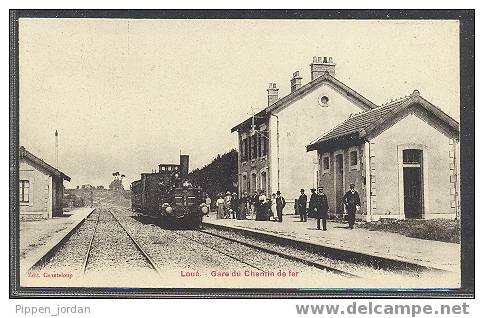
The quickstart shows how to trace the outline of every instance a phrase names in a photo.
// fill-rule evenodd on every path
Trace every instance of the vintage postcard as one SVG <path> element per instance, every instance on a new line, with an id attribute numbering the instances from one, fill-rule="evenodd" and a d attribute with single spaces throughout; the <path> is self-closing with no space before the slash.
<path id="1" fill-rule="evenodd" d="M 79 16 L 74 12 L 52 15 L 48 12 L 27 13 L 12 12 L 16 40 L 12 52 L 17 68 L 10 81 L 18 94 L 11 121 L 19 130 L 12 149 L 14 161 L 11 216 L 14 295 L 90 295 L 151 293 L 168 296 L 173 291 L 195 295 L 235 295 L 271 293 L 275 295 L 349 295 L 368 292 L 380 295 L 454 292 L 462 294 L 469 274 L 462 270 L 473 257 L 473 251 L 463 247 L 474 239 L 465 226 L 475 213 L 467 209 L 462 186 L 466 167 L 462 163 L 462 93 L 461 86 L 473 87 L 473 80 L 463 76 L 462 23 L 458 18 L 409 17 L 354 19 L 307 18 L 310 12 L 300 11 L 300 19 L 282 15 L 276 19 L 263 16 L 215 18 L 206 11 L 187 19 L 181 15 L 165 18 L 128 11 L 122 16 L 96 16 L 95 10 Z"/>

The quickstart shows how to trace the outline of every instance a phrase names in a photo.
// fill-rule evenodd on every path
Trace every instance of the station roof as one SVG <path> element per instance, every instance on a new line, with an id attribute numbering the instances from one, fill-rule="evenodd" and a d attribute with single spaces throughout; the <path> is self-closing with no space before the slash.
<path id="1" fill-rule="evenodd" d="M 34 165 L 54 176 L 58 178 L 62 178 L 64 180 L 71 181 L 71 178 L 59 170 L 53 167 L 44 161 L 25 149 L 22 145 L 19 149 L 19 157 L 20 159 L 24 159 L 30 162 Z"/>
<path id="2" fill-rule="evenodd" d="M 422 97 L 416 89 L 411 95 L 398 100 L 361 113 L 350 117 L 308 145 L 306 146 L 308 152 L 326 146 L 340 142 L 341 143 L 352 140 L 360 140 L 364 139 L 370 134 L 375 132 L 396 117 L 406 109 L 412 106 L 421 107 L 429 114 L 447 126 L 453 131 L 458 133 L 459 129 L 459 123 L 436 106 L 432 104 Z"/>
<path id="3" fill-rule="evenodd" d="M 329 83 L 346 94 L 349 97 L 362 104 L 365 108 L 370 109 L 376 108 L 378 106 L 363 96 L 328 73 L 327 71 L 325 74 L 309 82 L 293 92 L 276 101 L 276 102 L 266 107 L 254 115 L 257 117 L 261 117 L 266 116 L 276 111 L 302 96 L 311 92 L 325 83 Z M 232 128 L 230 132 L 234 132 L 251 123 L 252 117 L 250 117 Z"/>

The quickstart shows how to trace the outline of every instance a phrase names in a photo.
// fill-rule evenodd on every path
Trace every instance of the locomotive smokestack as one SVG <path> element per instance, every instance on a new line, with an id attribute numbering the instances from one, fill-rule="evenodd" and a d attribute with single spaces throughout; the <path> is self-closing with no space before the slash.
<path id="1" fill-rule="evenodd" d="M 188 175 L 189 167 L 189 155 L 181 155 L 180 153 L 180 172 L 181 176 L 186 176 Z"/>

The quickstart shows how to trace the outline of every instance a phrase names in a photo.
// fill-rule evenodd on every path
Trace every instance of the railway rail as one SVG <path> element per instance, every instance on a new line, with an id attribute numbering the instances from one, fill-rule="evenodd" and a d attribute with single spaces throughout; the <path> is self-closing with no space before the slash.
<path id="1" fill-rule="evenodd" d="M 256 250 L 283 258 L 310 266 L 319 269 L 328 271 L 345 277 L 352 278 L 361 278 L 360 276 L 353 274 L 335 267 L 326 265 L 306 258 L 300 257 L 286 253 L 281 252 L 270 248 L 238 240 L 218 234 L 214 233 L 204 230 L 198 230 L 199 232 L 219 238 L 224 240 L 243 245 Z"/>
<path id="2" fill-rule="evenodd" d="M 385 274 L 385 269 L 367 266 L 356 259 L 345 261 L 339 260 L 326 253 L 322 254 L 317 251 L 309 251 L 280 242 L 270 242 L 231 231 L 214 228 L 191 230 L 170 230 L 160 229 L 145 235 L 142 231 L 155 224 L 155 219 L 145 223 L 135 217 L 130 209 L 106 202 L 95 209 L 96 213 L 91 213 L 84 221 L 85 227 L 79 227 L 79 234 L 72 230 L 67 236 L 78 235 L 73 240 L 77 245 L 75 254 L 78 260 L 75 267 L 80 269 L 80 275 L 84 276 L 91 272 L 114 269 L 124 265 L 156 273 L 158 277 L 162 275 L 164 268 L 170 269 L 170 258 L 166 258 L 166 253 L 161 253 L 165 247 L 150 244 L 160 244 L 153 241 L 153 237 L 163 236 L 163 242 L 171 242 L 174 237 L 178 237 L 181 246 L 200 254 L 215 255 L 206 259 L 219 259 L 216 255 L 220 255 L 227 261 L 231 260 L 259 271 L 266 271 L 274 268 L 274 264 L 286 264 L 297 268 L 301 265 L 316 271 L 320 270 L 340 277 L 356 279 L 364 279 L 376 274 Z M 54 257 L 61 247 L 69 241 L 69 237 L 65 237 L 60 244 L 51 250 L 37 263 L 33 267 L 41 268 L 47 264 L 55 269 L 55 264 L 50 264 L 50 260 Z M 196 245 L 202 246 L 203 250 L 192 247 Z M 408 269 L 402 272 L 411 273 L 412 269 Z M 66 264 L 71 265 L 70 260 Z M 214 266 L 225 266 L 221 264 Z"/>
<path id="3" fill-rule="evenodd" d="M 108 215 L 110 215 L 115 222 L 115 224 L 119 226 L 129 239 L 141 256 L 152 269 L 158 274 L 160 274 L 160 271 L 157 265 L 149 255 L 134 238 L 120 221 L 111 210 L 107 209 L 101 209 L 97 217 L 95 226 L 90 239 L 83 265 L 83 273 L 86 274 L 91 256 L 93 248 L 93 244 L 98 228 L 100 220 L 101 214 L 103 211 L 107 211 Z"/>

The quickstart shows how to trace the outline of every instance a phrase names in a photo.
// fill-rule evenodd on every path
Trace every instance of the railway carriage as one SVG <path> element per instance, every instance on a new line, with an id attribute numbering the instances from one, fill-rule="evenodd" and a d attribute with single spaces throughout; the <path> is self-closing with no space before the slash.
<path id="1" fill-rule="evenodd" d="M 188 178 L 188 169 L 189 157 L 186 155 L 180 155 L 180 164 L 160 164 L 158 172 L 141 174 L 141 179 L 133 182 L 131 186 L 132 191 L 131 198 L 133 210 L 139 213 L 153 217 L 159 220 L 161 225 L 169 226 L 198 227 L 200 226 L 203 214 L 207 214 L 209 210 L 205 205 L 203 201 L 203 194 L 201 188 L 194 186 Z"/>

